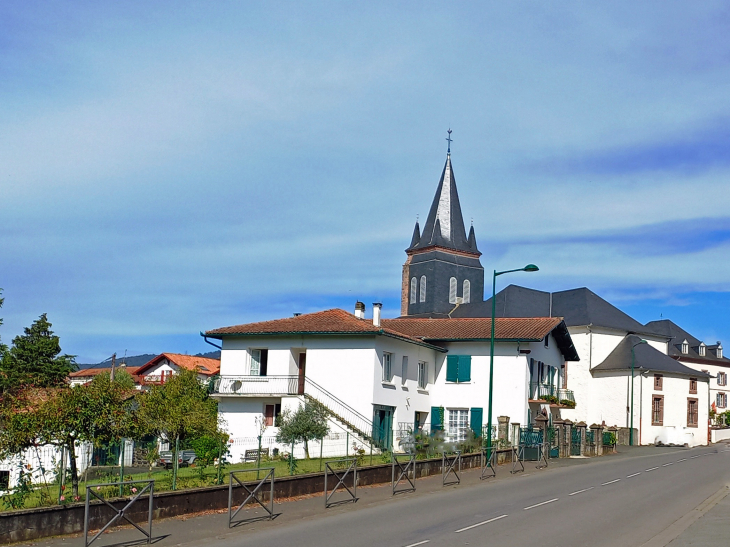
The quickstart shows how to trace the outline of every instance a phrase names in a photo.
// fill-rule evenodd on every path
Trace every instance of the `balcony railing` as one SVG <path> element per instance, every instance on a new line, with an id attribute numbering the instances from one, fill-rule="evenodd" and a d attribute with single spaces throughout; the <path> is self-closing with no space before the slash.
<path id="1" fill-rule="evenodd" d="M 555 386 L 538 383 L 530 383 L 529 400 L 540 400 L 555 404 L 559 404 L 565 406 L 574 407 L 576 403 L 573 392 L 569 390 L 555 387 Z"/>
<path id="2" fill-rule="evenodd" d="M 298 392 L 299 381 L 297 376 L 224 376 L 216 379 L 213 385 L 212 391 L 214 394 L 227 395 L 296 395 Z"/>

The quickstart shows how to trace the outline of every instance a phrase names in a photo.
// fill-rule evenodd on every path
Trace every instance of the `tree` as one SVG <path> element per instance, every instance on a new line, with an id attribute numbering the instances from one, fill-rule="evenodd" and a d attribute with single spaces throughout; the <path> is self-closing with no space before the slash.
<path id="1" fill-rule="evenodd" d="M 7 346 L 2 343 L 1 336 L 0 338 L 0 364 L 2 363 L 3 357 L 7 350 Z M 0 297 L 0 308 L 2 308 L 5 299 L 1 296 Z M 2 393 L 2 385 L 1 372 L 0 375 L 0 393 Z M 0 316 L 0 327 L 3 324 L 3 320 Z M 2 289 L 0 287 L 0 296 L 2 293 Z"/>
<path id="2" fill-rule="evenodd" d="M 49 329 L 52 325 L 47 319 L 47 314 L 42 314 L 30 327 L 24 329 L 24 334 L 14 337 L 11 348 L 1 352 L 3 357 L 0 361 L 0 392 L 4 393 L 10 391 L 26 388 L 30 386 L 44 388 L 64 385 L 69 374 L 77 369 L 74 356 L 61 354 L 60 339 Z"/>
<path id="3" fill-rule="evenodd" d="M 209 397 L 207 387 L 199 382 L 196 370 L 180 369 L 179 373 L 172 376 L 165 383 L 153 386 L 151 390 L 140 397 L 137 417 L 141 427 L 145 432 L 163 437 L 172 443 L 207 436 L 219 438 L 222 434 L 218 426 L 217 403 Z M 172 461 L 177 461 L 177 454 L 175 450 Z"/>
<path id="4" fill-rule="evenodd" d="M 281 416 L 281 424 L 276 437 L 277 442 L 288 444 L 295 442 L 304 442 L 305 458 L 310 459 L 309 452 L 308 441 L 313 440 L 322 440 L 329 432 L 329 427 L 327 421 L 327 413 L 325 408 L 320 404 L 312 401 L 308 401 L 293 413 L 288 409 L 283 412 Z"/>
<path id="5" fill-rule="evenodd" d="M 17 453 L 36 444 L 48 444 L 65 448 L 68 454 L 73 496 L 78 497 L 78 477 L 76 447 L 77 442 L 91 442 L 96 445 L 119 440 L 137 430 L 132 399 L 136 392 L 132 379 L 125 371 L 111 381 L 109 373 L 100 374 L 89 384 L 74 387 L 36 388 L 30 387 L 4 397 L 0 413 L 0 455 Z"/>

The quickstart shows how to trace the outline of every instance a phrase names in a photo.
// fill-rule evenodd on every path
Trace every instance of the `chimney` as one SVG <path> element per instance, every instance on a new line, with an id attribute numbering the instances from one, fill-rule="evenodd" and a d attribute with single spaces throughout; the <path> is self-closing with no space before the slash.
<path id="1" fill-rule="evenodd" d="M 365 305 L 362 301 L 357 301 L 355 305 L 355 314 L 356 318 L 360 319 L 364 319 L 365 317 Z"/>
<path id="2" fill-rule="evenodd" d="M 382 303 L 373 303 L 373 325 L 377 327 L 380 327 L 381 323 L 381 315 Z"/>

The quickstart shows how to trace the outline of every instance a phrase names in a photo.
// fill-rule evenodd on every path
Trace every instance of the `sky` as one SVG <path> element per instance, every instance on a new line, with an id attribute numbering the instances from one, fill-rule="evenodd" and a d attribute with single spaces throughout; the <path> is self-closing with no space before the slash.
<path id="1" fill-rule="evenodd" d="M 642 322 L 670 318 L 705 343 L 730 342 L 730 6 L 723 2 L 312 2 L 40 2 L 11 0 L 0 3 L 0 282 L 5 300 L 0 337 L 5 344 L 45 312 L 65 351 L 82 363 L 99 362 L 113 353 L 208 352 L 199 331 L 335 307 L 353 310 L 355 301 L 383 302 L 385 317 L 399 315 L 401 269 L 417 215 L 426 218 L 445 161 L 447 128 L 453 129 L 452 160 L 465 222 L 473 221 L 485 271 L 538 264 L 539 273 L 502 276 L 499 281 L 554 291 L 586 286 Z"/>

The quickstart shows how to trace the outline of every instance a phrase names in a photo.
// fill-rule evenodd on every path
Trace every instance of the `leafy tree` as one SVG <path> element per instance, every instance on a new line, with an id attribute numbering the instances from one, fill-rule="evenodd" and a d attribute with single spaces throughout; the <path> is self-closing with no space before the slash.
<path id="1" fill-rule="evenodd" d="M 172 443 L 207 436 L 219 438 L 221 434 L 218 424 L 217 403 L 209 397 L 207 387 L 199 382 L 196 371 L 192 370 L 180 369 L 179 373 L 174 375 L 163 384 L 153 386 L 151 390 L 140 397 L 137 417 L 141 427 L 144 432 L 164 437 Z M 174 462 L 178 454 L 173 454 Z"/>
<path id="2" fill-rule="evenodd" d="M 90 384 L 74 387 L 40 388 L 28 388 L 10 396 L 4 397 L 0 413 L 0 455 L 17 453 L 36 444 L 48 444 L 65 448 L 68 454 L 73 496 L 78 497 L 78 475 L 76 449 L 76 442 L 92 442 L 96 445 L 118 440 L 131 434 L 137 429 L 132 398 L 136 392 L 133 388 L 133 382 L 127 373 L 116 375 L 112 383 L 109 373 L 96 376 Z"/>
<path id="3" fill-rule="evenodd" d="M 1 336 L 0 339 L 0 363 L 2 362 L 3 356 L 8 347 L 2 343 Z M 1 295 L 0 298 L 0 308 L 2 308 L 4 301 L 4 299 Z M 0 326 L 2 326 L 3 322 L 3 320 L 0 316 Z M 2 293 L 2 290 L 0 287 L 0 296 Z"/>
<path id="4" fill-rule="evenodd" d="M 42 314 L 30 327 L 24 329 L 24 334 L 14 338 L 11 348 L 2 352 L 2 358 L 0 362 L 0 392 L 3 393 L 28 387 L 47 387 L 60 386 L 64 384 L 69 374 L 77 369 L 74 356 L 61 354 L 60 339 L 49 329 L 52 325 L 47 319 L 46 314 Z"/>
<path id="5" fill-rule="evenodd" d="M 288 409 L 282 413 L 279 431 L 276 437 L 277 442 L 288 444 L 295 442 L 304 442 L 305 458 L 310 459 L 308 443 L 311 440 L 321 440 L 329 433 L 329 427 L 327 421 L 327 414 L 326 410 L 322 405 L 312 401 L 307 401 L 304 406 L 300 407 L 297 411 L 293 413 Z"/>

